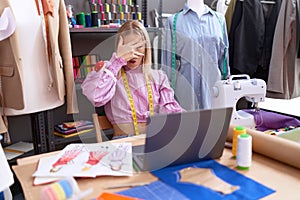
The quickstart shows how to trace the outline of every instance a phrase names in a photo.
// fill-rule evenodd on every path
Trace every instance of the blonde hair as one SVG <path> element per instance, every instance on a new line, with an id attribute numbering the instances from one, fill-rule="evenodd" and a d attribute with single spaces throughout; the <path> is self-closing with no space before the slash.
<path id="1" fill-rule="evenodd" d="M 118 48 L 117 45 L 119 43 L 119 39 L 121 35 L 122 37 L 132 33 L 140 35 L 144 38 L 146 42 L 145 47 L 145 52 L 144 57 L 142 63 L 142 68 L 143 72 L 147 77 L 151 78 L 151 67 L 152 63 L 151 61 L 152 57 L 151 48 L 151 44 L 149 36 L 147 31 L 143 25 L 142 23 L 141 23 L 137 20 L 130 20 L 121 25 L 118 31 L 118 35 L 116 43 L 116 48 Z"/>

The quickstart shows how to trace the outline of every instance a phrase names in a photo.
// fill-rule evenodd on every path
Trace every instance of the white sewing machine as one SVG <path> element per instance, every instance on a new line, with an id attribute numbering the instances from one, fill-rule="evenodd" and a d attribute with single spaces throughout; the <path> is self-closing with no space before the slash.
<path id="1" fill-rule="evenodd" d="M 249 75 L 241 74 L 243 75 L 233 75 L 228 78 L 230 79 L 217 81 L 214 87 L 213 86 L 212 108 L 233 107 L 233 111 L 231 121 L 232 124 L 244 126 L 250 128 L 255 128 L 255 123 L 253 115 L 249 114 L 242 110 L 237 110 L 236 106 L 239 100 L 244 97 L 248 101 L 253 103 L 254 109 L 258 109 L 258 102 L 262 102 L 265 100 L 266 92 L 266 84 L 264 80 L 260 79 L 250 79 Z"/>

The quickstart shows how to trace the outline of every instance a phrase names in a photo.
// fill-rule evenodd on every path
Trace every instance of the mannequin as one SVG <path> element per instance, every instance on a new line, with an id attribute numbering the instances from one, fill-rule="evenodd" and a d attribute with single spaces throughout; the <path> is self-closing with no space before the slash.
<path id="1" fill-rule="evenodd" d="M 13 0 L 9 0 L 10 2 L 11 8 L 14 14 L 17 25 L 17 31 L 19 38 L 19 47 L 20 56 L 23 62 L 23 79 L 24 109 L 18 110 L 6 107 L 4 112 L 9 116 L 14 115 L 27 114 L 52 109 L 62 105 L 64 101 L 58 99 L 57 90 L 53 87 L 48 87 L 50 83 L 50 78 L 48 69 L 52 69 L 46 59 L 45 42 L 43 41 L 42 24 L 41 18 L 38 14 L 37 8 L 34 0 L 25 1 Z"/>
<path id="2" fill-rule="evenodd" d="M 67 114 L 78 113 L 78 109 L 74 79 L 72 61 L 71 45 L 65 5 L 63 0 L 29 0 L 25 1 L 11 0 L 1 0 L 0 7 L 0 17 L 7 8 L 11 10 L 14 20 L 6 20 L 5 23 L 14 23 L 16 27 L 15 31 L 8 37 L 0 40 L 0 55 L 1 89 L 0 93 L 1 99 L 0 103 L 1 113 L 4 117 L 28 114 L 36 115 L 39 111 L 46 113 L 52 109 L 64 104 L 66 98 L 67 110 Z M 4 126 L 1 122 L 0 126 Z M 8 126 L 6 121 L 5 126 Z"/>
<path id="3" fill-rule="evenodd" d="M 25 1 L 11 0 L 3 0 L 0 4 L 0 15 L 4 8 L 10 8 L 15 19 L 16 28 L 12 36 L 3 41 L 0 41 L 0 48 L 1 56 L 5 56 L 3 48 L 10 50 L 11 57 L 5 60 L 1 59 L 0 64 L 6 74 L 2 74 L 3 97 L 4 101 L 0 107 L 3 107 L 6 115 L 15 115 L 28 114 L 47 110 L 55 108 L 64 104 L 65 96 L 67 101 L 67 114 L 78 113 L 76 98 L 72 61 L 71 48 L 65 4 L 63 0 L 29 0 Z M 11 81 L 18 72 L 19 78 L 15 81 Z M 11 89 L 21 91 L 18 94 L 11 92 Z M 9 74 L 10 70 L 14 73 Z M 7 66 L 7 63 L 13 63 Z"/>
<path id="4" fill-rule="evenodd" d="M 197 13 L 199 18 L 203 15 L 205 9 L 204 6 L 204 1 L 202 0 L 187 0 L 186 3 L 188 6 L 190 8 Z"/>
<path id="5" fill-rule="evenodd" d="M 226 78 L 229 73 L 229 67 L 227 62 L 228 52 L 228 40 L 225 19 L 223 15 L 214 11 L 205 4 L 203 0 L 187 0 L 183 10 L 169 17 L 166 21 L 164 34 L 162 56 L 162 68 L 168 75 L 172 86 L 175 91 L 175 96 L 183 108 L 187 110 L 206 109 L 211 108 L 211 101 L 212 89 L 216 81 Z"/>

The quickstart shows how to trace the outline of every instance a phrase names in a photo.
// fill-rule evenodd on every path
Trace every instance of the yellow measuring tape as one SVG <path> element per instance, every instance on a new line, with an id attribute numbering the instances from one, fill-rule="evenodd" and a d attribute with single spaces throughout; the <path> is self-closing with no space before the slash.
<path id="1" fill-rule="evenodd" d="M 136 109 L 134 103 L 134 101 L 132 95 L 126 75 L 124 68 L 122 68 L 121 71 L 121 75 L 123 79 L 124 83 L 124 86 L 129 100 L 132 113 L 132 117 L 134 126 L 135 134 L 138 135 L 139 135 L 138 123 L 137 120 Z M 153 97 L 150 82 L 148 77 L 146 75 L 146 83 L 148 95 L 149 107 L 150 115 L 153 115 L 154 111 L 153 102 Z"/>

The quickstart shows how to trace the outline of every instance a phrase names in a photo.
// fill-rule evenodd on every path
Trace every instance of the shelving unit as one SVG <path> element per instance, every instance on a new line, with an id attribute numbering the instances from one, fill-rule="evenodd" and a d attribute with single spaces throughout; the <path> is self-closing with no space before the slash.
<path id="1" fill-rule="evenodd" d="M 113 34 L 117 33 L 118 29 L 119 28 L 93 28 L 87 27 L 89 28 L 71 28 L 69 29 L 70 31 L 71 36 L 72 34 L 81 33 L 109 33 Z M 160 29 L 159 28 L 153 27 L 147 27 L 146 29 L 149 33 L 156 32 Z"/>
<path id="2" fill-rule="evenodd" d="M 63 148 L 66 144 L 77 142 L 95 142 L 96 135 L 94 131 L 84 134 L 67 138 L 63 138 L 52 134 L 54 125 L 59 122 L 83 119 L 92 120 L 92 113 L 99 112 L 100 108 L 94 108 L 82 93 L 80 85 L 80 82 L 76 82 L 76 88 L 80 113 L 77 115 L 66 115 L 65 105 L 61 107 L 45 113 L 41 113 L 37 116 L 33 116 L 33 121 L 35 128 L 33 136 L 36 137 L 35 142 L 35 153 L 43 153 Z M 109 59 L 114 49 L 114 43 L 115 41 L 113 36 L 118 32 L 118 28 L 70 28 L 70 34 L 72 50 L 72 56 L 92 55 L 100 55 L 100 59 L 105 60 Z M 141 8 L 143 21 L 147 25 L 147 0 L 140 0 L 142 4 Z M 149 27 L 147 29 L 151 40 L 157 35 L 161 35 L 161 28 Z M 159 14 L 161 13 L 162 7 L 162 1 L 160 0 Z M 40 123 L 41 120 L 49 123 Z M 108 135 L 112 133 L 105 131 Z"/>

